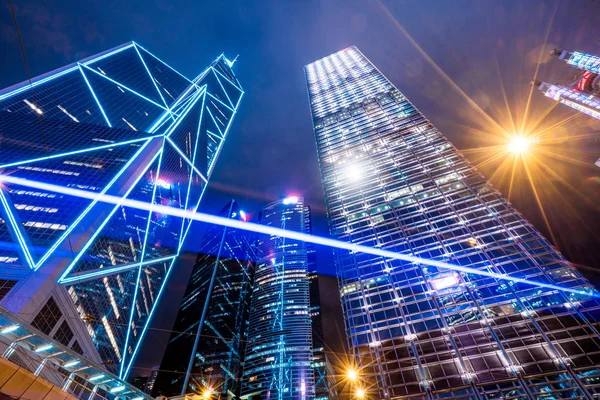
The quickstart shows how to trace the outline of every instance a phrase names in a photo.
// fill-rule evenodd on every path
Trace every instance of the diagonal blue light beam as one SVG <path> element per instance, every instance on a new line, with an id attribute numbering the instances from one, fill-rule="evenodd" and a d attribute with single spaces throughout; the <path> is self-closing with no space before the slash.
<path id="1" fill-rule="evenodd" d="M 159 104 L 145 96 L 134 90 L 105 75 L 102 74 L 91 68 L 84 65 L 84 68 L 96 74 L 101 77 L 110 81 L 115 84 L 147 101 L 164 110 L 168 110 L 167 108 L 162 105 Z"/>
<path id="2" fill-rule="evenodd" d="M 0 165 L 0 168 L 7 168 L 25 164 L 32 163 L 40 161 L 44 161 L 56 158 L 65 157 L 73 155 L 78 155 L 86 153 L 95 151 L 108 149 L 110 148 L 139 142 L 162 136 L 163 135 L 157 135 L 155 136 L 150 136 L 138 138 L 121 142 L 112 143 L 95 147 L 81 149 L 73 151 L 57 154 L 16 162 L 8 164 Z"/>
<path id="3" fill-rule="evenodd" d="M 99 270 L 91 272 L 86 272 L 75 275 L 62 279 L 59 283 L 62 284 L 67 284 L 80 283 L 86 281 L 100 278 L 131 270 L 137 268 L 141 265 L 142 266 L 160 262 L 169 261 L 177 256 L 170 256 L 143 262 L 142 263 L 136 262 L 131 264 L 123 265 L 107 268 L 103 268 Z"/>
<path id="4" fill-rule="evenodd" d="M 203 213 L 193 212 L 162 205 L 152 204 L 136 200 L 123 198 L 116 196 L 95 193 L 83 190 L 9 176 L 0 175 L 0 182 L 10 183 L 42 190 L 65 194 L 143 210 L 148 210 L 152 207 L 154 212 L 181 218 L 187 218 L 206 223 L 268 235 L 276 236 L 349 251 L 367 254 L 419 264 L 427 265 L 443 269 L 484 276 L 496 279 L 510 281 L 548 289 L 571 293 L 591 297 L 600 298 L 600 294 L 582 289 L 570 288 L 516 277 L 506 274 L 479 270 L 474 268 L 456 265 L 440 261 L 422 258 L 387 250 L 360 245 L 323 237 L 231 219 Z"/>
<path id="5" fill-rule="evenodd" d="M 138 55 L 152 82 L 165 106 L 165 108 L 169 109 L 169 108 L 162 94 L 157 85 L 155 80 L 147 66 L 142 56 L 134 42 L 134 47 L 136 52 Z"/>
<path id="6" fill-rule="evenodd" d="M 88 79 L 83 70 L 82 65 L 78 63 L 79 64 L 77 64 L 82 75 L 91 93 L 97 104 L 109 127 L 113 127 L 112 126 L 106 114 L 97 97 L 91 85 L 90 84 Z"/>
<path id="7" fill-rule="evenodd" d="M 211 68 L 218 82 L 221 87 L 223 92 L 231 105 L 231 106 L 235 106 L 234 105 L 228 94 L 218 76 L 216 73 L 216 71 L 212 66 Z"/>

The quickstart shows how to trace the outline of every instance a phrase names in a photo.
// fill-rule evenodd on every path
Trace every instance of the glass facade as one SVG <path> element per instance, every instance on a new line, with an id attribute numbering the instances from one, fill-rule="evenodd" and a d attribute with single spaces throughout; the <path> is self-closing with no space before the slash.
<path id="1" fill-rule="evenodd" d="M 597 321 L 598 302 L 593 298 L 471 273 L 456 272 L 427 265 L 338 250 L 336 261 L 348 340 L 368 398 L 543 399 L 573 398 L 590 399 L 600 393 L 600 340 Z M 456 149 L 356 47 L 350 47 L 306 66 L 305 70 L 331 235 L 339 240 L 385 249 L 419 257 L 568 287 L 594 290 L 589 283 Z"/>
<path id="2" fill-rule="evenodd" d="M 275 399 L 282 400 L 313 399 L 315 395 L 312 365 L 312 341 L 311 310 L 308 273 L 309 255 L 310 251 L 305 243 L 273 236 L 259 238 L 258 255 L 251 306 L 242 385 L 242 398 L 253 399 Z M 309 209 L 305 206 L 302 198 L 290 197 L 270 204 L 263 209 L 259 222 L 264 225 L 301 232 L 309 232 L 310 228 L 307 224 Z"/>
<path id="3" fill-rule="evenodd" d="M 154 389 L 154 393 L 170 396 L 183 393 L 202 393 L 209 390 L 219 398 L 227 398 L 232 395 L 239 395 L 250 305 L 251 286 L 254 270 L 255 251 L 251 235 L 247 232 L 215 226 L 207 230 L 205 243 L 195 263 L 160 370 Z M 243 213 L 236 202 L 230 202 L 219 215 L 244 221 Z"/>
<path id="4" fill-rule="evenodd" d="M 186 78 L 133 41 L 0 92 L 0 169 L 4 175 L 147 202 L 150 210 L 142 210 L 6 183 L 0 189 L 0 278 L 13 279 L 16 275 L 18 282 L 3 296 L 0 305 L 30 320 L 40 310 L 35 308 L 62 289 L 74 304 L 74 316 L 68 322 L 87 334 L 94 350 L 84 352 L 91 358 L 100 359 L 107 368 L 121 377 L 127 376 L 176 257 L 190 226 L 190 221 L 158 214 L 152 211 L 152 203 L 195 210 L 199 203 L 242 96 L 243 92 L 231 68 L 232 63 L 221 55 L 194 79 Z M 61 329 L 61 337 L 65 339 L 65 329 Z"/>

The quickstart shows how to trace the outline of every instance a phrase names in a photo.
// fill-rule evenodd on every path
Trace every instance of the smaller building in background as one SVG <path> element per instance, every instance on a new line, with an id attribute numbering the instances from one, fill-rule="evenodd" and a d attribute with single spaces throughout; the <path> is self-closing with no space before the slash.
<path id="1" fill-rule="evenodd" d="M 146 380 L 146 384 L 143 389 L 145 393 L 150 394 L 151 394 L 155 385 L 158 374 L 160 370 L 160 366 L 154 366 L 151 370 L 149 375 Z"/>
<path id="2" fill-rule="evenodd" d="M 577 74 L 575 78 L 569 80 L 563 85 L 534 81 L 531 83 L 538 86 L 539 90 L 543 92 L 545 96 L 570 107 L 580 112 L 600 120 L 600 56 L 583 53 L 578 51 L 572 52 L 554 49 L 550 52 L 568 64 L 582 71 Z M 594 164 L 600 167 L 600 159 Z"/>
<path id="3" fill-rule="evenodd" d="M 313 399 L 315 394 L 312 366 L 312 331 L 308 271 L 309 262 L 308 258 L 309 250 L 306 243 L 275 236 L 260 236 L 257 247 L 258 255 L 249 324 L 249 330 L 242 386 L 242 399 Z M 289 197 L 269 204 L 262 209 L 259 224 L 299 232 L 310 232 L 310 210 L 299 197 Z"/>
<path id="4" fill-rule="evenodd" d="M 252 238 L 247 232 L 216 226 L 207 229 L 202 250 L 198 255 L 181 305 L 176 320 L 152 393 L 156 395 L 171 396 L 188 393 L 210 394 L 220 398 L 231 398 L 239 394 L 246 337 L 246 328 L 248 319 L 255 257 Z M 245 221 L 245 215 L 236 202 L 232 201 L 223 208 L 220 215 Z"/>

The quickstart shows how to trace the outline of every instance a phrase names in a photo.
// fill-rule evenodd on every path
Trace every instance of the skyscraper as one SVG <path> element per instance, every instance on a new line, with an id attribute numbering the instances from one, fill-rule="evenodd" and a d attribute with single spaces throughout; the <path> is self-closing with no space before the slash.
<path id="1" fill-rule="evenodd" d="M 571 52 L 564 50 L 560 51 L 556 49 L 550 53 L 557 56 L 568 64 L 582 71 L 581 73 L 566 86 L 551 84 L 544 82 L 539 83 L 539 88 L 546 96 L 592 117 L 600 120 L 600 99 L 597 98 L 600 93 L 600 57 L 595 55 L 587 54 L 579 51 Z"/>
<path id="2" fill-rule="evenodd" d="M 61 186 L 64 193 L 4 182 L 0 190 L 0 305 L 29 322 L 37 329 L 125 378 L 130 370 L 167 279 L 192 221 L 169 217 L 152 212 L 152 203 L 195 210 L 199 203 L 242 96 L 243 92 L 231 69 L 233 63 L 221 55 L 194 79 L 186 78 L 133 41 L 85 59 L 0 92 L 0 170 L 2 175 Z M 73 196 L 66 192 L 71 188 L 148 202 L 149 210 L 145 211 Z"/>
<path id="3" fill-rule="evenodd" d="M 247 232 L 215 226 L 207 230 L 203 246 L 198 255 L 171 335 L 154 389 L 154 393 L 168 396 L 189 393 L 210 393 L 223 399 L 239 395 L 245 346 L 255 259 L 253 237 Z M 247 218 L 236 202 L 232 201 L 221 211 L 220 216 L 242 220 Z"/>
<path id="4" fill-rule="evenodd" d="M 496 398 L 591 398 L 600 392 L 600 341 L 597 320 L 598 301 L 585 296 L 469 273 L 461 273 L 428 265 L 340 251 L 335 255 L 349 344 L 368 398 L 452 398 L 469 399 Z M 452 145 L 355 46 L 348 48 L 305 66 L 307 84 L 331 234 L 341 240 L 454 264 L 574 288 L 593 289 L 579 273 Z"/>
<path id="5" fill-rule="evenodd" d="M 312 365 L 312 336 L 309 291 L 308 268 L 308 249 L 305 243 L 286 239 L 281 237 L 259 237 L 257 264 L 252 298 L 242 386 L 242 398 L 251 399 L 273 399 L 282 400 L 313 399 L 315 395 Z M 309 211 L 302 198 L 290 197 L 270 204 L 263 209 L 259 222 L 264 225 L 301 232 L 308 232 Z"/>

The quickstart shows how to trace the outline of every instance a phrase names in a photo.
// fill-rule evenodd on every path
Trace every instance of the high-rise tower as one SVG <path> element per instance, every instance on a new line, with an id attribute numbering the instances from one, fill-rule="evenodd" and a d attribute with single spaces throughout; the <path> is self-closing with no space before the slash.
<path id="1" fill-rule="evenodd" d="M 312 362 L 312 336 L 309 293 L 308 264 L 308 249 L 306 243 L 286 239 L 281 237 L 260 237 L 258 260 L 255 276 L 252 298 L 242 386 L 242 398 L 253 399 L 292 400 L 313 399 L 315 395 Z M 309 211 L 302 198 L 290 197 L 267 205 L 261 212 L 260 223 L 264 225 L 301 232 L 308 232 Z"/>
<path id="2" fill-rule="evenodd" d="M 574 109 L 600 120 L 600 100 L 597 95 L 600 95 L 600 57 L 595 55 L 588 54 L 577 51 L 573 52 L 569 52 L 565 50 L 561 51 L 555 49 L 550 53 L 557 56 L 568 64 L 582 71 L 581 73 L 567 85 L 560 85 L 543 82 L 535 82 L 546 96 L 553 99 Z"/>
<path id="3" fill-rule="evenodd" d="M 191 221 L 159 215 L 152 211 L 152 203 L 195 210 L 199 203 L 242 96 L 243 92 L 231 68 L 233 63 L 221 55 L 194 79 L 186 78 L 136 43 L 127 43 L 0 92 L 0 173 L 14 180 L 0 186 L 0 305 L 41 331 L 123 377 L 127 377 Z M 147 202 L 150 210 L 144 211 L 67 194 L 69 188 Z M 35 184 L 13 179 L 55 184 L 66 192 L 35 188 Z"/>
<path id="4" fill-rule="evenodd" d="M 364 389 L 369 398 L 452 398 L 471 399 L 494 398 L 591 398 L 600 392 L 600 340 L 596 318 L 598 302 L 585 296 L 482 276 L 358 253 L 337 252 L 336 260 L 348 338 Z M 459 265 L 573 288 L 592 289 L 578 271 L 515 209 L 391 83 L 356 47 L 350 47 L 306 66 L 305 71 L 331 234 L 337 239 Z"/>
<path id="5" fill-rule="evenodd" d="M 252 235 L 244 231 L 214 226 L 207 230 L 202 248 L 198 255 L 167 347 L 154 390 L 155 393 L 169 396 L 190 393 L 211 393 L 221 399 L 239 395 L 252 288 L 252 282 L 256 257 Z M 245 221 L 245 214 L 233 200 L 221 211 L 220 216 Z"/>

